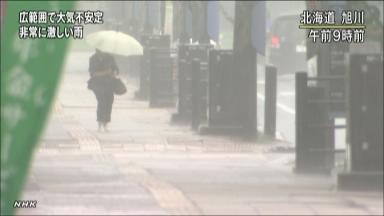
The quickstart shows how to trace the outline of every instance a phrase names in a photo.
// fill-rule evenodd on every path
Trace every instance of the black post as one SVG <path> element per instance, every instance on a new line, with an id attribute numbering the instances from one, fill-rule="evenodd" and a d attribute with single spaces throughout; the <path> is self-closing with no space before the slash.
<path id="1" fill-rule="evenodd" d="M 305 129 L 306 125 L 305 124 L 305 118 L 307 95 L 306 96 L 307 90 L 307 79 L 308 81 L 307 73 L 303 72 L 297 72 L 295 75 L 295 84 L 296 102 L 295 106 L 296 112 L 295 118 L 296 128 L 296 142 L 295 153 L 296 157 L 295 166 L 295 170 L 300 169 L 301 164 L 305 162 L 302 157 L 306 152 L 305 150 L 306 146 L 305 139 L 306 141 L 305 135 L 306 137 Z"/>
<path id="2" fill-rule="evenodd" d="M 383 190 L 383 58 L 382 54 L 373 54 L 369 55 L 363 54 L 352 54 L 350 57 L 350 66 L 348 80 L 348 132 L 349 142 L 347 146 L 349 155 L 348 159 L 348 171 L 338 174 L 338 188 L 351 190 L 362 189 Z"/>
<path id="3" fill-rule="evenodd" d="M 177 70 L 178 75 L 177 76 L 178 82 L 177 87 L 178 85 L 177 106 L 177 112 L 172 115 L 171 120 L 173 122 L 183 122 L 188 119 L 189 119 L 188 107 L 188 103 L 190 88 L 189 79 L 190 79 L 189 75 L 190 65 L 189 58 L 190 60 L 190 48 L 189 50 L 190 45 L 187 45 L 183 44 L 178 46 L 178 55 L 177 59 L 178 67 L 177 66 L 178 72 Z"/>
<path id="4" fill-rule="evenodd" d="M 145 34 L 141 36 L 141 43 L 143 47 L 143 56 L 141 57 L 140 68 L 140 82 L 138 91 L 134 94 L 137 99 L 142 99 L 147 100 L 149 96 L 149 92 L 150 76 L 151 73 L 150 68 L 151 63 L 150 60 L 150 49 L 153 48 L 162 48 L 169 49 L 170 47 L 170 35 L 151 35 Z"/>
<path id="5" fill-rule="evenodd" d="M 307 74 L 299 71 L 296 75 L 296 117 L 296 160 L 295 173 L 315 173 L 330 174 L 332 169 L 334 166 L 334 128 L 333 121 L 329 115 L 329 107 L 332 102 L 326 99 L 325 89 L 322 87 L 309 87 Z"/>
<path id="6" fill-rule="evenodd" d="M 201 114 L 200 113 L 201 102 L 200 93 L 201 95 L 200 88 L 200 76 L 201 72 L 200 67 L 200 60 L 196 58 L 192 60 L 191 65 L 191 83 L 192 87 L 191 106 L 191 128 L 195 130 L 199 128 L 200 122 L 200 118 Z"/>
<path id="7" fill-rule="evenodd" d="M 150 68 L 149 91 L 149 107 L 160 107 L 169 106 L 173 105 L 173 94 L 172 65 L 171 52 L 169 48 L 150 48 Z"/>
<path id="8" fill-rule="evenodd" d="M 178 69 L 178 98 L 177 113 L 173 114 L 171 118 L 172 122 L 183 122 L 191 120 L 192 104 L 192 81 L 194 74 L 191 66 L 192 62 L 195 58 L 199 59 L 200 63 L 203 65 L 207 65 L 208 59 L 208 53 L 212 46 L 200 45 L 189 45 L 183 44 L 179 45 L 178 54 L 178 60 L 179 64 Z M 201 95 L 205 95 L 206 90 L 200 89 Z M 202 69 L 207 67 L 202 67 L 198 70 L 206 71 Z M 200 76 L 200 80 L 205 77 Z M 201 102 L 201 107 L 205 103 Z M 201 115 L 203 120 L 204 115 Z M 205 74 L 199 74 L 204 76 Z"/>
<path id="9" fill-rule="evenodd" d="M 146 47 L 143 43 L 143 54 L 140 58 L 140 72 L 139 89 L 135 92 L 135 96 L 136 98 L 141 100 L 145 100 L 148 98 L 149 90 L 149 75 L 150 57 L 150 53 L 149 51 L 150 47 Z M 142 36 L 142 42 L 144 37 L 145 36 Z"/>
<path id="10" fill-rule="evenodd" d="M 277 83 L 277 71 L 276 67 L 272 66 L 268 66 L 266 67 L 265 82 L 265 107 L 264 116 L 264 133 L 269 136 L 273 138 L 275 137 L 276 125 L 276 115 Z"/>
<path id="11" fill-rule="evenodd" d="M 209 54 L 209 67 L 208 71 L 209 75 L 207 79 L 208 86 L 207 93 L 208 91 L 207 110 L 208 111 L 207 118 L 208 120 L 207 125 L 200 125 L 199 130 L 199 134 L 223 134 L 227 135 L 231 134 L 236 136 L 243 135 L 243 126 L 238 117 L 239 109 L 238 99 L 235 94 L 238 88 L 234 82 L 235 79 L 238 75 L 238 71 L 234 70 L 234 65 L 233 50 L 211 50 Z"/>

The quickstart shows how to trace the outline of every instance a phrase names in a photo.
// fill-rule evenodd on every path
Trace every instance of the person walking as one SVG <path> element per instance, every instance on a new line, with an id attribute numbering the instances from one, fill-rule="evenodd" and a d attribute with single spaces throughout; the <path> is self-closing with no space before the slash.
<path id="1" fill-rule="evenodd" d="M 90 79 L 88 82 L 88 88 L 93 91 L 96 97 L 97 101 L 97 114 L 98 130 L 100 131 L 103 129 L 106 133 L 108 130 L 108 124 L 111 120 L 112 107 L 114 100 L 114 94 L 116 86 L 116 76 L 119 72 L 119 70 L 114 58 L 111 54 L 103 52 L 97 49 L 96 48 L 96 52 L 90 57 L 89 63 L 89 67 Z"/>

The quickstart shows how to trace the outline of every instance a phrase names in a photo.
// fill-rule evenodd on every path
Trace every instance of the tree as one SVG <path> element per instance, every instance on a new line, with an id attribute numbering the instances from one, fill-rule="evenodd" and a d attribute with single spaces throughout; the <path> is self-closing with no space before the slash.
<path id="1" fill-rule="evenodd" d="M 244 131 L 247 135 L 254 136 L 257 131 L 257 108 L 256 103 L 257 91 L 256 68 L 256 51 L 252 45 L 251 31 L 252 25 L 252 14 L 254 2 L 242 1 L 237 1 L 235 4 L 234 41 L 233 40 L 235 72 L 236 70 L 238 72 L 233 81 L 236 87 L 234 101 L 234 105 L 233 109 L 237 109 L 236 113 L 236 118 L 244 129 Z"/>

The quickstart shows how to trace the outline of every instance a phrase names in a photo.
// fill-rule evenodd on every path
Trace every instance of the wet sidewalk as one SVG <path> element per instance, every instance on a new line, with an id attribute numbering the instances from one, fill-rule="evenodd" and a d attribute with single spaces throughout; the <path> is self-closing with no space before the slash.
<path id="1" fill-rule="evenodd" d="M 133 93 L 136 89 L 135 80 L 126 80 L 128 91 L 126 95 L 116 98 L 109 133 L 98 132 L 95 117 L 96 102 L 93 93 L 86 89 L 87 73 L 79 69 L 65 74 L 49 123 L 35 156 L 26 188 L 23 195 L 23 199 L 38 201 L 36 209 L 22 209 L 19 214 L 49 215 L 88 214 L 123 215 L 194 214 L 211 214 L 220 215 L 249 214 L 253 215 L 278 214 L 288 215 L 309 214 L 321 215 L 328 214 L 383 214 L 383 192 L 341 192 L 336 190 L 336 175 L 327 176 L 319 175 L 297 175 L 293 173 L 294 155 L 292 151 L 282 152 L 274 151 L 285 144 L 265 140 L 249 141 L 234 137 L 212 136 L 200 136 L 190 130 L 189 126 L 168 124 L 174 108 L 150 109 L 147 102 L 133 100 Z"/>

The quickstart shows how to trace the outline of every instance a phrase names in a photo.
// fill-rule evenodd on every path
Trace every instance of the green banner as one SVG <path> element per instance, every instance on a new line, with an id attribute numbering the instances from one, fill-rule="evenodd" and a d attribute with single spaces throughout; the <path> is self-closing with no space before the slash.
<path id="1" fill-rule="evenodd" d="M 60 76 L 68 42 L 68 38 L 55 39 L 51 38 L 36 38 L 34 33 L 43 34 L 42 28 L 35 32 L 33 27 L 28 29 L 30 38 L 26 38 L 22 34 L 25 29 L 33 24 L 24 21 L 36 18 L 35 11 L 55 12 L 73 10 L 75 1 L 7 1 L 5 15 L 1 32 L 1 157 L 1 215 L 15 215 L 14 201 L 19 199 L 24 185 L 34 148 L 38 141 L 46 121 Z M 46 26 L 49 24 L 42 24 L 37 26 Z M 44 17 L 38 17 L 43 21 Z M 56 26 L 63 26 L 63 23 Z M 20 15 L 23 10 L 24 15 Z M 21 29 L 21 25 L 26 28 Z"/>

